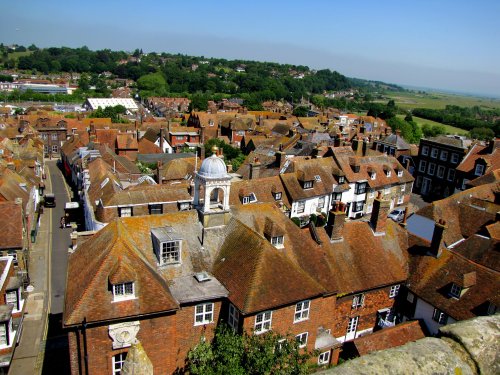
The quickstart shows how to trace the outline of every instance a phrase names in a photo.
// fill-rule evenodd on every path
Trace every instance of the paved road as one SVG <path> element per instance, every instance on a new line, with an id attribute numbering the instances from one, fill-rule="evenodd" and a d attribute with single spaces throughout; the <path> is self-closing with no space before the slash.
<path id="1" fill-rule="evenodd" d="M 55 196 L 56 200 L 56 207 L 52 208 L 52 216 L 51 220 L 52 230 L 52 250 L 50 255 L 51 267 L 50 275 L 51 277 L 51 297 L 50 314 L 59 314 L 63 312 L 63 307 L 66 279 L 68 255 L 68 249 L 71 243 L 70 235 L 71 228 L 60 229 L 60 219 L 64 214 L 65 203 L 70 201 L 70 194 L 65 182 L 62 174 L 55 161 L 45 161 L 49 171 L 52 184 L 52 192 Z"/>

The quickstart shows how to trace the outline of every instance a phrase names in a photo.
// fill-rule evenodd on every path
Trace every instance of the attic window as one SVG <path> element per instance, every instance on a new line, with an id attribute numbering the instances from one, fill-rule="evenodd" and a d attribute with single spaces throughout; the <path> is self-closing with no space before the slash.
<path id="1" fill-rule="evenodd" d="M 445 313 L 440 310 L 436 308 L 434 310 L 432 319 L 440 324 L 446 324 L 448 319 L 448 317 Z"/>
<path id="2" fill-rule="evenodd" d="M 371 180 L 375 180 L 376 178 L 376 172 L 370 172 L 370 176 Z"/>
<path id="3" fill-rule="evenodd" d="M 172 227 L 162 227 L 160 228 L 153 228 L 151 231 L 153 239 L 154 250 L 160 266 L 173 264 L 177 264 L 181 262 L 182 238 L 174 231 Z"/>
<path id="4" fill-rule="evenodd" d="M 276 200 L 280 200 L 282 197 L 282 192 L 277 192 L 275 193 L 274 194 L 274 199 Z"/>
<path id="5" fill-rule="evenodd" d="M 321 182 L 321 177 L 319 175 L 315 175 L 314 177 L 315 181 L 320 182 Z"/>
<path id="6" fill-rule="evenodd" d="M 391 177 L 391 170 L 387 169 L 385 171 L 386 177 Z"/>
<path id="7" fill-rule="evenodd" d="M 452 283 L 450 290 L 450 296 L 456 298 L 460 298 L 462 288 L 456 284 L 454 283 Z"/>
<path id="8" fill-rule="evenodd" d="M 400 177 L 404 176 L 403 175 L 403 170 L 401 169 L 400 168 L 397 172 L 397 176 Z"/>
<path id="9" fill-rule="evenodd" d="M 343 176 L 339 176 L 338 178 L 338 182 L 340 183 L 344 183 L 345 181 L 345 177 Z"/>
<path id="10" fill-rule="evenodd" d="M 134 283 L 132 282 L 124 282 L 126 283 L 121 283 L 115 284 L 111 287 L 113 287 L 113 292 L 114 302 L 126 300 L 135 298 Z"/>
<path id="11" fill-rule="evenodd" d="M 303 186 L 304 189 L 308 189 L 313 187 L 313 181 L 304 181 Z"/>
<path id="12" fill-rule="evenodd" d="M 250 193 L 248 196 L 244 196 L 242 200 L 244 205 L 245 204 L 252 203 L 257 201 L 256 197 L 254 193 Z"/>
<path id="13" fill-rule="evenodd" d="M 475 170 L 474 174 L 477 176 L 482 176 L 484 173 L 484 165 L 480 164 L 476 164 Z"/>
<path id="14" fill-rule="evenodd" d="M 276 237 L 271 237 L 271 244 L 277 248 L 283 248 L 284 246 L 284 236 L 274 236 Z"/>

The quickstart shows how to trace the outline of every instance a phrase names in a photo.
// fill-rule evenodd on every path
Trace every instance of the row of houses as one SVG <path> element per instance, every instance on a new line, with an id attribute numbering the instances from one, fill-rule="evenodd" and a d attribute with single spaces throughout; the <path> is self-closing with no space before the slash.
<path id="1" fill-rule="evenodd" d="M 156 371 L 171 372 L 182 371 L 187 352 L 203 337 L 210 341 L 215 327 L 223 321 L 238 332 L 244 331 L 262 334 L 270 330 L 294 335 L 304 349 L 317 352 L 314 362 L 321 366 L 336 363 L 343 344 L 409 319 L 421 318 L 425 324 L 423 329 L 432 333 L 441 325 L 473 316 L 493 313 L 498 296 L 498 269 L 487 265 L 486 259 L 497 259 L 493 250 L 498 242 L 497 222 L 491 223 L 491 213 L 497 208 L 498 183 L 483 183 L 468 195 L 483 201 L 489 215 L 473 224 L 463 219 L 459 225 L 460 239 L 443 220 L 448 219 L 446 208 L 436 205 L 430 220 L 433 227 L 431 239 L 427 240 L 409 231 L 410 221 L 400 225 L 386 218 L 392 203 L 382 187 L 406 177 L 405 184 L 413 182 L 401 166 L 391 164 L 395 158 L 384 155 L 379 163 L 373 157 L 359 158 L 344 171 L 340 156 L 295 161 L 290 172 L 267 177 L 233 182 L 222 158 L 214 154 L 202 161 L 199 170 L 194 171 L 192 209 L 137 216 L 130 215 L 131 209 L 95 233 L 80 234 L 75 240 L 69 260 L 69 275 L 78 271 L 81 279 L 68 278 L 63 325 L 69 330 L 72 372 L 104 373 L 121 369 L 129 351 L 139 342 Z M 342 199 L 325 201 L 326 225 L 300 227 L 288 217 L 281 203 L 291 201 L 289 215 L 295 218 L 294 193 L 309 190 L 331 197 L 325 188 L 338 178 L 342 169 L 347 186 L 361 173 L 374 194 L 369 215 L 360 220 L 347 220 L 350 210 Z M 476 241 L 483 241 L 480 253 L 470 253 Z M 475 200 L 469 204 L 476 214 L 484 212 Z M 462 250 L 455 243 L 461 239 L 464 244 Z M 478 265 L 470 266 L 473 256 Z M 103 188 L 114 185 L 110 180 Z M 352 155 L 343 158 L 349 163 Z"/>

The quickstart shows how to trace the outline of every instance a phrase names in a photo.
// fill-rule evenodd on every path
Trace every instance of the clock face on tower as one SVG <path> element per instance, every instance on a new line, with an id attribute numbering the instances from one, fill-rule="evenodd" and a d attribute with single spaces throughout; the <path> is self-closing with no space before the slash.
<path id="1" fill-rule="evenodd" d="M 113 342 L 113 349 L 118 349 L 128 347 L 137 341 L 136 336 L 139 330 L 140 326 L 139 321 L 134 321 L 136 322 L 131 322 L 115 324 L 109 326 L 109 335 Z"/>

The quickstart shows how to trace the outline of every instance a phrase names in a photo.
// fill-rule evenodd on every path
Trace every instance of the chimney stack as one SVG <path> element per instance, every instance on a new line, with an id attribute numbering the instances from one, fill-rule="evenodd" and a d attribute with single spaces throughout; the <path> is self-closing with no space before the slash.
<path id="1" fill-rule="evenodd" d="M 437 258 L 441 255 L 441 247 L 443 244 L 443 238 L 444 230 L 447 228 L 446 223 L 443 219 L 439 219 L 435 224 L 434 230 L 431 242 L 430 251 L 431 255 Z"/>
<path id="2" fill-rule="evenodd" d="M 370 221 L 373 230 L 376 234 L 381 235 L 385 234 L 387 218 L 390 208 L 390 201 L 383 199 L 381 192 L 379 192 L 378 196 L 374 200 L 372 213 Z"/>
<path id="3" fill-rule="evenodd" d="M 253 163 L 250 163 L 250 168 L 249 179 L 258 179 L 260 174 L 261 163 L 260 163 L 258 158 L 255 158 Z"/>
<path id="4" fill-rule="evenodd" d="M 344 210 L 344 205 L 341 201 L 338 205 L 334 204 L 333 208 L 330 212 L 328 217 L 327 228 L 327 233 L 330 237 L 331 242 L 339 242 L 343 240 L 343 230 L 346 217 Z"/>
<path id="5" fill-rule="evenodd" d="M 284 154 L 284 152 L 280 151 L 279 151 L 275 153 L 275 162 L 278 167 L 280 167 L 283 160 Z"/>

